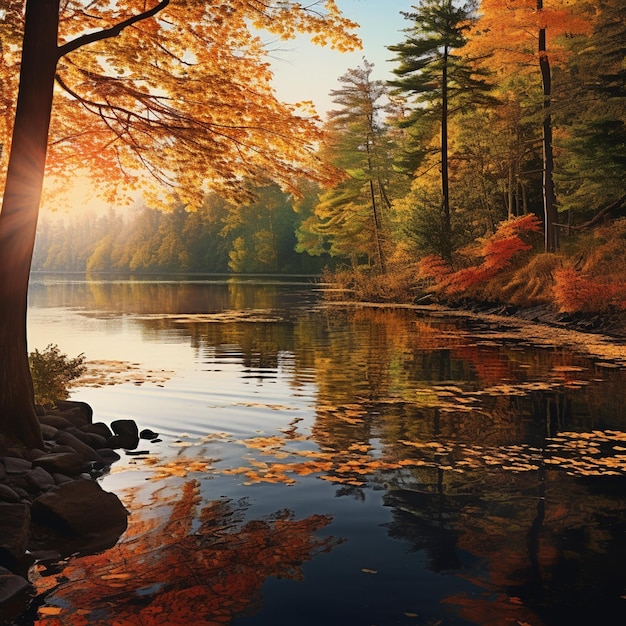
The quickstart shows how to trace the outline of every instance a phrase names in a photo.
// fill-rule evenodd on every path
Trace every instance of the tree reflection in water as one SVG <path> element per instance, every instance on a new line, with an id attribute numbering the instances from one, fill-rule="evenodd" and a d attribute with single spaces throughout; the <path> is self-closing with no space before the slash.
<path id="1" fill-rule="evenodd" d="M 214 625 L 228 623 L 236 616 L 257 610 L 261 602 L 260 589 L 268 576 L 300 580 L 302 564 L 317 554 L 331 550 L 339 541 L 331 537 L 319 538 L 314 534 L 332 521 L 329 516 L 315 515 L 296 521 L 293 512 L 285 509 L 263 519 L 245 521 L 246 503 L 225 498 L 205 503 L 201 501 L 198 481 L 188 480 L 180 484 L 157 489 L 146 504 L 128 503 L 133 512 L 128 533 L 117 546 L 99 555 L 72 560 L 58 575 L 39 566 L 36 571 L 36 586 L 44 595 L 44 604 L 40 607 L 38 624 L 84 626 L 120 624 Z"/>
<path id="2" fill-rule="evenodd" d="M 70 623 L 106 623 L 113 616 L 152 623 L 222 623 L 259 607 L 259 624 L 265 617 L 258 592 L 266 576 L 301 576 L 300 563 L 338 542 L 316 538 L 315 532 L 331 522 L 329 517 L 316 515 L 297 522 L 294 514 L 280 514 L 255 522 L 244 522 L 239 495 L 255 494 L 255 507 L 270 492 L 293 511 L 330 513 L 346 544 L 308 565 L 317 572 L 319 561 L 356 572 L 327 593 L 336 593 L 333 608 L 364 610 L 346 589 L 362 592 L 362 568 L 375 569 L 349 553 L 350 545 L 365 545 L 389 567 L 367 578 L 373 597 L 380 590 L 378 624 L 529 624 L 533 626 L 626 623 L 626 532 L 626 422 L 624 346 L 573 334 L 568 348 L 553 339 L 555 331 L 499 326 L 480 320 L 463 323 L 437 311 L 387 310 L 357 306 L 284 309 L 277 291 L 236 284 L 202 287 L 126 284 L 114 289 L 95 285 L 89 297 L 97 309 L 112 307 L 111 319 L 129 308 L 129 319 L 147 341 L 176 340 L 191 347 L 199 364 L 202 406 L 185 450 L 175 452 L 166 444 L 143 463 L 159 481 L 184 476 L 213 476 L 229 497 L 203 504 L 191 482 L 178 497 L 157 490 L 159 509 L 170 507 L 166 522 L 149 516 L 149 507 L 135 501 L 139 519 L 125 542 L 102 557 L 71 561 L 63 573 L 72 583 L 41 575 L 37 586 L 53 588 L 44 607 L 47 623 L 72 611 Z M 317 604 L 319 588 L 306 580 L 298 594 Z M 437 574 L 431 588 L 421 590 L 422 567 Z M 191 621 L 184 605 L 209 607 Z M 326 623 L 346 625 L 324 605 Z M 158 428 L 176 428 L 176 416 L 166 415 Z M 412 616 L 418 610 L 431 610 L 432 619 Z M 388 609 L 386 595 L 404 601 Z M 220 384 L 229 384 L 230 395 L 219 396 Z"/>

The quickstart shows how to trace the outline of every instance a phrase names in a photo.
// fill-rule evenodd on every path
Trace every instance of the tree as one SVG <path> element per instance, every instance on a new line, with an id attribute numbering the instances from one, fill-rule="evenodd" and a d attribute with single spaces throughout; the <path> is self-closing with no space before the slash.
<path id="1" fill-rule="evenodd" d="M 582 2 L 578 7 L 566 0 L 520 0 L 513 5 L 506 0 L 482 0 L 481 5 L 481 17 L 470 36 L 469 50 L 478 50 L 486 56 L 493 55 L 489 62 L 506 73 L 538 67 L 542 92 L 541 117 L 543 164 L 543 200 L 545 249 L 549 252 L 555 251 L 559 244 L 554 176 L 553 126 L 553 88 L 552 73 L 554 63 L 562 63 L 567 55 L 563 43 L 564 36 L 588 31 L 590 18 L 583 12 L 587 9 Z"/>
<path id="2" fill-rule="evenodd" d="M 570 96 L 556 118 L 561 131 L 557 144 L 558 149 L 555 181 L 559 195 L 559 209 L 569 211 L 580 218 L 594 222 L 608 212 L 623 209 L 626 204 L 626 67 L 623 62 L 626 55 L 626 5 L 619 0 L 607 0 L 597 5 L 597 13 L 591 33 L 587 36 L 568 37 L 566 44 L 571 54 L 563 68 L 557 68 L 555 83 L 566 82 Z"/>
<path id="3" fill-rule="evenodd" d="M 448 135 L 448 125 L 453 103 L 455 108 L 462 108 L 470 98 L 478 102 L 488 89 L 484 78 L 468 59 L 460 56 L 457 52 L 466 44 L 466 33 L 470 27 L 475 6 L 470 2 L 457 7 L 452 0 L 424 0 L 410 13 L 403 13 L 406 19 L 413 22 L 413 26 L 407 30 L 407 38 L 401 43 L 388 48 L 397 54 L 396 59 L 399 65 L 393 72 L 399 77 L 389 83 L 400 92 L 407 93 L 414 97 L 415 108 L 410 116 L 402 124 L 406 126 L 419 126 L 425 123 L 433 125 L 433 118 L 438 118 L 440 131 L 441 178 L 442 256 L 450 259 L 452 252 L 452 233 L 450 211 Z"/>
<path id="4" fill-rule="evenodd" d="M 389 143 L 382 116 L 387 88 L 383 82 L 371 79 L 374 65 L 364 60 L 362 67 L 351 69 L 338 79 L 341 87 L 330 92 L 337 108 L 329 112 L 326 126 L 328 139 L 323 152 L 334 165 L 345 172 L 345 177 L 321 195 L 313 217 L 300 228 L 300 250 L 305 250 L 304 242 L 308 240 L 312 247 L 306 251 L 320 253 L 319 240 L 305 233 L 318 234 L 330 244 L 330 255 L 351 259 L 355 264 L 360 256 L 370 258 L 381 273 L 385 271 L 385 257 L 384 244 L 386 228 L 383 217 L 384 210 L 389 208 L 389 186 L 391 174 Z"/>
<path id="5" fill-rule="evenodd" d="M 70 179 L 78 163 L 89 163 L 96 183 L 113 193 L 112 170 L 126 187 L 137 186 L 147 169 L 162 188 L 176 189 L 181 202 L 197 207 L 208 187 L 234 197 L 246 194 L 249 179 L 275 180 L 289 189 L 295 176 L 303 174 L 318 180 L 331 180 L 334 173 L 312 157 L 312 143 L 321 137 L 314 120 L 277 101 L 270 84 L 271 74 L 262 40 L 250 30 L 259 27 L 286 39 L 299 31 L 310 33 L 315 41 L 344 50 L 359 44 L 349 30 L 357 26 L 342 16 L 333 0 L 305 5 L 289 1 L 262 3 L 255 0 L 231 0 L 219 3 L 178 0 L 92 0 L 87 9 L 81 0 L 6 0 L 3 4 L 4 29 L 0 69 L 9 71 L 0 97 L 3 110 L 13 122 L 0 220 L 0 433 L 31 447 L 43 445 L 35 414 L 32 382 L 28 366 L 26 338 L 26 309 L 28 281 L 47 156 L 48 172 Z M 21 55 L 19 85 L 12 71 Z M 52 117 L 53 95 L 56 99 L 56 115 Z"/>

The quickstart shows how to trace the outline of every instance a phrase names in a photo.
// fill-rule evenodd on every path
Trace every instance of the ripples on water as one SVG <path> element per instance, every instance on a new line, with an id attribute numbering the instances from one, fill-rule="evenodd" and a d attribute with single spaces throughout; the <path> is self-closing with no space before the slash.
<path id="1" fill-rule="evenodd" d="M 605 344 L 601 357 L 589 357 L 578 335 L 570 337 L 573 348 L 558 347 L 552 330 L 531 339 L 528 329 L 501 329 L 483 321 L 456 319 L 433 311 L 363 307 L 319 306 L 317 290 L 309 283 L 218 281 L 54 281 L 34 279 L 30 299 L 30 346 L 41 348 L 53 341 L 70 356 L 84 351 L 88 360 L 118 363 L 97 386 L 79 387 L 72 396 L 91 403 L 99 420 L 134 417 L 140 426 L 160 431 L 163 442 L 147 445 L 145 458 L 126 457 L 103 482 L 122 496 L 132 512 L 130 531 L 106 554 L 71 559 L 59 575 L 40 570 L 38 586 L 52 588 L 39 610 L 40 623 L 73 623 L 262 624 L 570 624 L 619 623 L 626 615 L 624 494 L 626 463 L 623 354 L 620 348 Z"/>

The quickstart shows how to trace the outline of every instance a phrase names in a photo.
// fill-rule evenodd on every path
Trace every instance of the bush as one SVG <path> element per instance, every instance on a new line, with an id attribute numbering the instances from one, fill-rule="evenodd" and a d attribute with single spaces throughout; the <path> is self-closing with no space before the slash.
<path id="1" fill-rule="evenodd" d="M 83 353 L 72 359 L 61 353 L 57 345 L 49 344 L 42 353 L 35 349 L 29 356 L 29 363 L 34 387 L 36 403 L 44 405 L 54 405 L 57 401 L 66 399 L 69 395 L 68 389 L 71 381 L 82 375 L 86 369 L 84 364 L 85 358 Z"/>

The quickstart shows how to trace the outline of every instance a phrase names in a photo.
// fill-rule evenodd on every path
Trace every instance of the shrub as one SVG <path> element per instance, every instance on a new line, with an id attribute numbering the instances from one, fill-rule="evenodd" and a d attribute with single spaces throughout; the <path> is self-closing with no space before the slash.
<path id="1" fill-rule="evenodd" d="M 419 273 L 421 277 L 433 280 L 433 289 L 448 297 L 461 294 L 468 295 L 476 295 L 471 290 L 483 290 L 487 283 L 511 265 L 513 258 L 526 251 L 531 249 L 532 245 L 522 239 L 525 235 L 540 231 L 541 223 L 535 215 L 530 214 L 522 217 L 510 219 L 501 223 L 495 233 L 487 238 L 478 241 L 478 245 L 472 252 L 473 256 L 483 260 L 478 264 L 454 271 L 442 258 L 432 255 L 424 258 L 419 265 Z"/>
<path id="2" fill-rule="evenodd" d="M 35 350 L 29 354 L 29 361 L 35 394 L 35 400 L 38 404 L 54 406 L 57 401 L 66 399 L 69 395 L 68 389 L 71 381 L 77 378 L 85 372 L 86 368 L 84 364 L 85 358 L 83 353 L 72 359 L 61 353 L 57 345 L 50 344 L 41 352 Z"/>
<path id="3" fill-rule="evenodd" d="M 596 278 L 586 276 L 572 268 L 563 268 L 555 273 L 555 285 L 554 290 L 555 300 L 560 310 L 570 312 L 605 313 L 617 310 L 626 310 L 626 287 L 623 283 L 609 280 L 600 280 Z"/>

